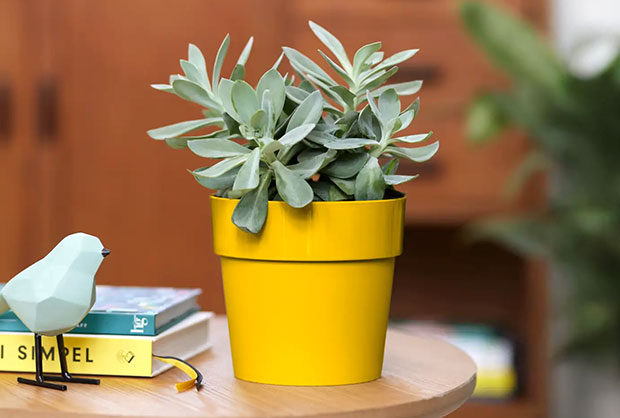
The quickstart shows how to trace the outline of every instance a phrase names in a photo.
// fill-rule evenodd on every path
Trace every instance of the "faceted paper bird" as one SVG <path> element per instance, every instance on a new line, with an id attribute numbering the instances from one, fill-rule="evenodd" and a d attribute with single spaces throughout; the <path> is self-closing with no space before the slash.
<path id="1" fill-rule="evenodd" d="M 99 384 L 99 380 L 73 377 L 67 371 L 63 334 L 75 328 L 85 317 L 96 300 L 95 275 L 102 261 L 110 253 L 97 237 L 83 233 L 76 233 L 66 237 L 56 245 L 49 254 L 15 276 L 5 285 L 0 294 L 0 313 L 10 309 L 34 333 L 36 361 L 36 381 L 19 377 L 18 381 L 22 383 L 66 391 L 66 385 L 48 383 L 48 381 Z M 43 375 L 42 364 L 42 348 L 41 335 L 57 337 L 58 351 L 61 369 L 61 376 Z"/>

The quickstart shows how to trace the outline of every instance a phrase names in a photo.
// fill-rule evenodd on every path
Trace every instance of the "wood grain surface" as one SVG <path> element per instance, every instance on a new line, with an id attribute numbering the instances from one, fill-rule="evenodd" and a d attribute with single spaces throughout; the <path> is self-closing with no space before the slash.
<path id="1" fill-rule="evenodd" d="M 393 330 L 388 331 L 383 377 L 373 382 L 355 385 L 324 387 L 291 387 L 256 384 L 237 380 L 233 376 L 226 322 L 222 316 L 214 320 L 212 329 L 213 349 L 193 359 L 192 363 L 200 369 L 205 378 L 205 385 L 200 392 L 192 391 L 177 394 L 173 384 L 186 377 L 175 369 L 155 378 L 102 378 L 101 386 L 70 384 L 67 392 L 62 392 L 18 384 L 15 373 L 0 373 L 0 416 L 4 418 L 44 417 L 48 418 L 123 417 L 155 418 L 198 417 L 435 417 L 444 416 L 459 407 L 472 393 L 476 378 L 476 366 L 466 354 L 449 344 L 439 340 L 414 336 Z"/>

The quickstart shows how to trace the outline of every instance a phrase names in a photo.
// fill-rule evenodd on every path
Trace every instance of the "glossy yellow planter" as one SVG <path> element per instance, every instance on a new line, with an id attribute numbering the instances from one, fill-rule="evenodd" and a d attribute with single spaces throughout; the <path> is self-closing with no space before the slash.
<path id="1" fill-rule="evenodd" d="M 221 259 L 234 371 L 237 378 L 255 382 L 286 385 L 336 385 L 366 382 L 380 377 L 389 309 L 395 256 L 401 254 L 405 199 L 350 202 L 315 202 L 302 209 L 295 209 L 282 202 L 270 202 L 266 224 L 260 234 L 245 233 L 233 225 L 231 218 L 237 200 L 211 197 L 214 251 Z"/>

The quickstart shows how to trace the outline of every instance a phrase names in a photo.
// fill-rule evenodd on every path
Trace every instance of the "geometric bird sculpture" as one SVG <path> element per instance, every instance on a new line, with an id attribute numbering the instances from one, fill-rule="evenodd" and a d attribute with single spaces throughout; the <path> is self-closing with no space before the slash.
<path id="1" fill-rule="evenodd" d="M 0 313 L 10 310 L 35 334 L 36 380 L 19 378 L 17 382 L 65 391 L 67 386 L 47 382 L 54 381 L 95 384 L 99 384 L 99 380 L 74 377 L 69 374 L 66 362 L 64 342 L 62 334 L 75 328 L 85 317 L 96 300 L 95 275 L 102 261 L 110 253 L 97 237 L 83 233 L 75 233 L 66 237 L 53 248 L 50 253 L 15 276 L 5 285 L 0 294 Z M 61 376 L 43 375 L 41 335 L 57 337 L 58 350 L 61 369 Z"/>

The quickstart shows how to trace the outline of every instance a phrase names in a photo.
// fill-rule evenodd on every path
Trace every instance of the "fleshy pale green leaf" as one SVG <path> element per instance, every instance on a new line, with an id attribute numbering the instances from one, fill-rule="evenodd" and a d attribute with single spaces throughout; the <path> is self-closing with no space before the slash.
<path id="1" fill-rule="evenodd" d="M 382 71 L 364 81 L 359 91 L 373 90 L 377 88 L 382 85 L 398 71 L 398 67 L 393 67 L 386 71 Z"/>
<path id="2" fill-rule="evenodd" d="M 231 81 L 243 80 L 245 76 L 245 68 L 243 65 L 237 64 L 233 69 L 233 70 L 230 77 Z"/>
<path id="3" fill-rule="evenodd" d="M 314 194 L 313 191 L 308 182 L 284 166 L 281 162 L 276 160 L 270 165 L 275 172 L 276 186 L 279 196 L 291 206 L 295 208 L 300 208 L 305 206 L 312 202 Z"/>
<path id="4" fill-rule="evenodd" d="M 268 212 L 268 197 L 269 185 L 271 181 L 271 173 L 270 171 L 261 176 L 260 183 L 258 187 L 245 194 L 236 205 L 232 217 L 232 222 L 239 228 L 244 231 L 256 234 L 261 231 L 265 222 Z"/>
<path id="5" fill-rule="evenodd" d="M 384 195 L 386 186 L 383 172 L 376 157 L 370 157 L 367 162 L 357 175 L 355 182 L 355 200 L 382 200 Z"/>
<path id="6" fill-rule="evenodd" d="M 251 153 L 249 149 L 240 145 L 233 141 L 227 139 L 217 138 L 210 138 L 212 139 L 196 140 L 190 141 L 188 144 L 189 149 L 196 155 L 207 158 L 224 158 L 242 155 Z"/>
<path id="7" fill-rule="evenodd" d="M 180 60 L 180 63 L 183 70 L 188 79 L 197 83 L 204 87 L 207 92 L 211 91 L 210 90 L 210 86 L 208 86 L 208 82 L 206 82 L 205 75 L 198 70 L 195 65 L 188 61 L 184 60 Z"/>
<path id="8" fill-rule="evenodd" d="M 334 86 L 329 89 L 337 94 L 342 100 L 347 105 L 348 109 L 355 109 L 355 104 L 356 96 L 343 86 Z"/>
<path id="9" fill-rule="evenodd" d="M 189 62 L 193 64 L 197 70 L 201 73 L 201 77 L 204 81 L 204 83 L 207 88 L 207 90 L 211 90 L 211 86 L 209 80 L 205 59 L 202 53 L 199 48 L 195 45 L 190 43 L 188 46 L 188 58 Z"/>
<path id="10" fill-rule="evenodd" d="M 315 124 L 306 124 L 297 127 L 289 131 L 277 141 L 283 146 L 291 146 L 299 142 L 307 136 L 314 128 Z"/>
<path id="11" fill-rule="evenodd" d="M 411 175 L 413 176 L 405 175 L 384 175 L 384 180 L 387 185 L 396 185 L 404 183 L 414 179 L 418 177 L 418 175 Z"/>
<path id="12" fill-rule="evenodd" d="M 171 85 L 165 84 L 151 84 L 151 87 L 159 91 L 163 91 L 169 93 L 174 93 L 174 90 Z"/>
<path id="13" fill-rule="evenodd" d="M 336 177 L 330 177 L 330 180 L 340 188 L 345 194 L 350 195 L 354 195 L 355 191 L 355 187 L 356 179 L 354 178 L 343 179 Z"/>
<path id="14" fill-rule="evenodd" d="M 347 71 L 351 71 L 352 67 L 345 50 L 343 46 L 339 40 L 333 35 L 329 32 L 314 22 L 310 21 L 309 25 L 311 29 L 319 39 L 336 57 L 340 62 L 343 68 Z"/>
<path id="15" fill-rule="evenodd" d="M 357 174 L 366 163 L 369 157 L 368 153 L 364 152 L 344 153 L 338 156 L 338 158 L 321 170 L 321 172 L 331 177 L 346 178 L 352 177 Z"/>
<path id="16" fill-rule="evenodd" d="M 277 70 L 271 69 L 264 74 L 259 81 L 257 87 L 257 97 L 262 98 L 265 91 L 269 90 L 270 94 L 270 99 L 273 106 L 273 115 L 277 118 L 281 114 L 286 98 L 286 90 L 284 80 Z"/>
<path id="17" fill-rule="evenodd" d="M 373 113 L 369 103 L 360 113 L 358 117 L 358 126 L 362 134 L 368 138 L 377 139 L 381 139 L 381 127 L 379 121 Z"/>
<path id="18" fill-rule="evenodd" d="M 323 99 L 319 91 L 315 91 L 308 96 L 295 110 L 292 114 L 286 130 L 290 131 L 302 125 L 311 124 L 316 124 L 319 120 L 323 111 Z"/>
<path id="19" fill-rule="evenodd" d="M 260 109 L 251 117 L 250 121 L 250 125 L 255 129 L 260 130 L 264 130 L 266 127 L 268 123 L 268 119 L 266 114 L 264 110 Z"/>
<path id="20" fill-rule="evenodd" d="M 306 56 L 292 48 L 283 47 L 283 51 L 291 63 L 291 65 L 303 74 L 310 74 L 331 86 L 337 84 L 324 70 Z"/>
<path id="21" fill-rule="evenodd" d="M 244 48 L 241 53 L 237 62 L 237 65 L 245 66 L 249 57 L 253 44 L 254 37 L 250 37 Z"/>
<path id="22" fill-rule="evenodd" d="M 181 122 L 159 128 L 149 130 L 147 133 L 151 138 L 159 140 L 174 138 L 198 129 L 208 126 L 216 125 L 223 122 L 223 118 L 206 118 L 208 119 L 203 119 Z"/>
<path id="23" fill-rule="evenodd" d="M 338 150 L 357 149 L 369 145 L 378 145 L 377 141 L 371 139 L 361 138 L 344 138 L 342 139 L 338 139 L 332 142 L 328 142 L 323 145 L 327 148 Z"/>
<path id="24" fill-rule="evenodd" d="M 220 75 L 224 60 L 227 53 L 230 42 L 230 37 L 228 33 L 225 37 L 218 50 L 214 64 L 213 72 L 212 77 L 212 84 L 215 89 L 219 84 Z"/>
<path id="25" fill-rule="evenodd" d="M 385 124 L 390 121 L 398 117 L 400 113 L 400 102 L 397 94 L 394 89 L 388 89 L 383 92 L 379 97 L 378 104 L 378 109 L 380 113 L 381 121 Z"/>
<path id="26" fill-rule="evenodd" d="M 289 99 L 298 104 L 299 104 L 305 100 L 310 93 L 298 87 L 292 86 L 287 86 L 286 89 L 286 94 Z"/>
<path id="27" fill-rule="evenodd" d="M 209 167 L 205 167 L 190 172 L 194 177 L 198 183 L 205 187 L 210 189 L 217 190 L 227 189 L 231 188 L 239 171 L 239 167 L 236 167 L 230 170 L 225 172 L 218 176 L 214 177 L 208 177 L 200 176 L 198 173 L 202 172 L 210 168 Z"/>
<path id="28" fill-rule="evenodd" d="M 421 147 L 413 148 L 409 148 L 390 146 L 386 147 L 385 153 L 397 157 L 406 158 L 412 161 L 417 162 L 423 162 L 428 160 L 433 157 L 438 150 L 439 146 L 439 142 L 434 142 L 434 143 Z"/>
<path id="29" fill-rule="evenodd" d="M 211 109 L 222 109 L 221 105 L 211 98 L 208 93 L 203 87 L 196 83 L 188 80 L 179 79 L 172 82 L 172 86 L 176 94 L 184 99 L 201 105 Z"/>
<path id="30" fill-rule="evenodd" d="M 296 174 L 305 179 L 311 178 L 313 176 L 318 173 L 318 172 L 325 164 L 330 162 L 336 155 L 336 151 L 328 150 L 328 151 L 321 153 L 310 158 L 306 159 L 288 167 L 292 171 Z"/>
<path id="31" fill-rule="evenodd" d="M 359 76 L 362 67 L 367 61 L 371 56 L 381 49 L 382 43 L 380 42 L 376 42 L 369 44 L 365 45 L 358 50 L 355 54 L 353 63 L 354 73 Z"/>
<path id="32" fill-rule="evenodd" d="M 238 156 L 225 159 L 219 162 L 212 166 L 198 172 L 194 172 L 194 174 L 200 177 L 204 177 L 213 178 L 218 177 L 234 168 L 239 166 L 245 162 L 248 158 L 248 154 Z"/>
<path id="33" fill-rule="evenodd" d="M 234 82 L 228 79 L 221 79 L 220 84 L 218 90 L 218 94 L 221 101 L 224 109 L 226 113 L 238 123 L 242 123 L 243 122 L 237 113 L 233 105 L 232 100 L 232 89 Z"/>
<path id="34" fill-rule="evenodd" d="M 389 89 L 394 89 L 399 96 L 403 96 L 410 95 L 417 93 L 421 88 L 423 83 L 422 80 L 416 80 L 414 81 L 392 84 L 385 85 L 371 92 L 371 97 L 378 97 L 384 92 Z"/>
<path id="35" fill-rule="evenodd" d="M 411 135 L 402 137 L 398 137 L 390 139 L 390 143 L 400 142 L 409 143 L 417 143 L 422 142 L 426 140 L 432 136 L 433 132 L 428 132 L 430 133 Z"/>
<path id="36" fill-rule="evenodd" d="M 252 190 L 259 186 L 259 166 L 261 153 L 259 148 L 255 148 L 250 154 L 246 162 L 242 165 L 234 182 L 233 190 Z"/>
<path id="37" fill-rule="evenodd" d="M 328 56 L 320 50 L 318 51 L 325 60 L 344 81 L 351 86 L 351 85 L 355 84 L 351 78 L 343 68 L 341 67 L 336 63 Z"/>
<path id="38" fill-rule="evenodd" d="M 256 93 L 252 87 L 246 82 L 242 80 L 238 80 L 233 83 L 231 90 L 231 94 L 232 104 L 241 121 L 249 125 L 252 116 L 260 109 Z"/>
<path id="39" fill-rule="evenodd" d="M 400 131 L 406 129 L 410 125 L 413 120 L 415 116 L 415 112 L 414 110 L 410 110 L 403 113 L 399 116 L 400 126 L 401 127 L 397 130 Z"/>

